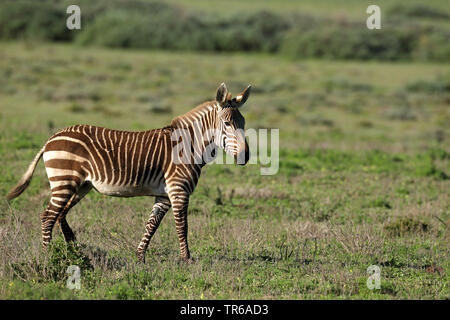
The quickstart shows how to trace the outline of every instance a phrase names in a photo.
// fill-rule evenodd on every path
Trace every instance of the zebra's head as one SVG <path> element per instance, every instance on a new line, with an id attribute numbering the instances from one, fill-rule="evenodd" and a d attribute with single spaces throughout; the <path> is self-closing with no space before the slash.
<path id="1" fill-rule="evenodd" d="M 249 147 L 245 138 L 244 128 L 245 124 L 245 120 L 239 110 L 247 100 L 250 94 L 251 89 L 250 85 L 243 91 L 235 97 L 233 99 L 224 82 L 219 87 L 216 94 L 217 108 L 217 118 L 216 127 L 218 132 L 216 135 L 216 145 L 224 149 L 227 154 L 235 158 L 238 165 L 245 165 L 248 161 L 250 157 Z"/>

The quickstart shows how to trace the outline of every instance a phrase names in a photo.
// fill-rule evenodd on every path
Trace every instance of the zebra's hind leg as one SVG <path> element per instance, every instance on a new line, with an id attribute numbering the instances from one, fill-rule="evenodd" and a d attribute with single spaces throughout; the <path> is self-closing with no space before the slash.
<path id="1" fill-rule="evenodd" d="M 76 241 L 75 235 L 66 220 L 66 216 L 70 209 L 76 205 L 92 188 L 92 184 L 89 182 L 85 182 L 72 197 L 72 198 L 66 206 L 69 206 L 64 209 L 57 219 L 60 225 L 60 227 L 66 241 L 67 242 Z"/>
<path id="2" fill-rule="evenodd" d="M 171 206 L 170 200 L 165 197 L 156 197 L 154 206 L 153 206 L 151 214 L 146 224 L 145 228 L 145 232 L 141 241 L 137 249 L 137 254 L 139 261 L 145 263 L 145 253 L 151 239 L 158 227 L 163 218 Z"/>
<path id="3" fill-rule="evenodd" d="M 47 207 L 45 211 L 41 214 L 42 234 L 42 245 L 43 249 L 46 249 L 52 237 L 52 233 L 53 227 L 59 217 L 65 209 L 69 207 L 74 198 L 76 190 L 72 185 L 68 185 L 64 190 L 60 186 L 56 191 L 52 189 L 52 195 Z"/>

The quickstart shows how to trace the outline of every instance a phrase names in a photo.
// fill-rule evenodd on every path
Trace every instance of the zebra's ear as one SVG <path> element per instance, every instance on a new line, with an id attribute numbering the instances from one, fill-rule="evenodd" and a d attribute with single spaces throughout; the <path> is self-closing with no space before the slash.
<path id="1" fill-rule="evenodd" d="M 230 99 L 230 94 L 225 83 L 222 83 L 217 90 L 216 96 L 216 100 L 221 106 L 225 106 L 227 101 Z"/>
<path id="2" fill-rule="evenodd" d="M 237 107 L 241 107 L 247 100 L 250 94 L 251 90 L 251 85 L 248 85 L 248 87 L 234 98 L 233 100 L 235 100 L 237 104 Z"/>

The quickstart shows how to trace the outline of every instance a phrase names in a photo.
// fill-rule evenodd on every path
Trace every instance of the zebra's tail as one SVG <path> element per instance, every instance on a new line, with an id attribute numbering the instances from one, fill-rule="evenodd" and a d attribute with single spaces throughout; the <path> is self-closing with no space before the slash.
<path id="1" fill-rule="evenodd" d="M 42 156 L 43 152 L 44 154 L 45 144 L 40 151 L 37 154 L 34 159 L 30 164 L 27 170 L 15 187 L 7 194 L 6 198 L 8 201 L 13 199 L 19 196 L 28 186 L 31 180 L 34 171 L 37 164 Z"/>

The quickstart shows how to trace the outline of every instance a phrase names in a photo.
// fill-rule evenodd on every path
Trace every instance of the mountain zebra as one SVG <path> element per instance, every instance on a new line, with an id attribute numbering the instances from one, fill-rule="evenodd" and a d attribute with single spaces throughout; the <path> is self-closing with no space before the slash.
<path id="1" fill-rule="evenodd" d="M 122 197 L 145 196 L 155 196 L 155 203 L 145 227 L 145 232 L 136 252 L 140 261 L 145 262 L 145 252 L 152 237 L 167 211 L 172 207 L 176 224 L 176 230 L 179 238 L 181 259 L 191 261 L 187 238 L 188 225 L 187 214 L 189 198 L 197 183 L 203 166 L 214 157 L 216 148 L 220 147 L 237 160 L 238 164 L 246 164 L 249 158 L 249 148 L 243 132 L 245 121 L 238 109 L 245 103 L 250 93 L 251 85 L 233 99 L 226 86 L 223 82 L 217 90 L 215 101 L 205 102 L 189 112 L 172 120 L 171 125 L 163 128 L 139 132 L 121 131 L 86 125 L 77 125 L 66 128 L 52 136 L 38 153 L 17 185 L 7 196 L 7 201 L 17 197 L 26 189 L 29 184 L 38 161 L 43 158 L 52 193 L 47 208 L 41 215 L 42 231 L 42 245 L 45 250 L 50 241 L 54 224 L 58 221 L 66 241 L 75 241 L 75 235 L 65 219 L 67 214 L 93 187 L 102 194 Z M 183 158 L 177 159 L 180 154 L 178 147 L 182 141 L 185 148 L 181 150 Z"/>

